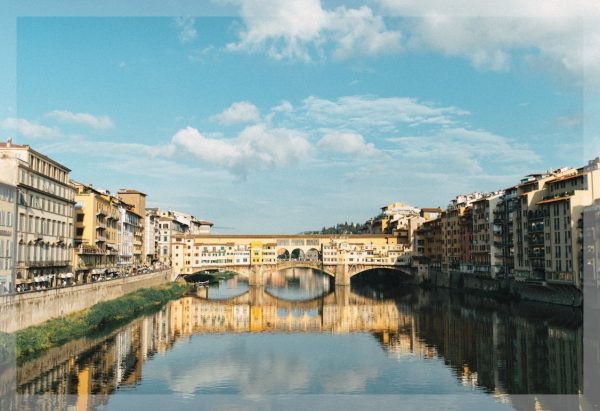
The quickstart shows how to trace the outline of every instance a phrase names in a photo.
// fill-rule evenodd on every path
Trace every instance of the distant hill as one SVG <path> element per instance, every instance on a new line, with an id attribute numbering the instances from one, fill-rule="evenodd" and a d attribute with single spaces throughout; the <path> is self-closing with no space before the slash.
<path id="1" fill-rule="evenodd" d="M 354 223 L 350 223 L 346 222 L 344 223 L 339 223 L 334 226 L 330 227 L 324 227 L 319 231 L 306 231 L 301 234 L 358 234 L 362 232 L 364 224 Z"/>

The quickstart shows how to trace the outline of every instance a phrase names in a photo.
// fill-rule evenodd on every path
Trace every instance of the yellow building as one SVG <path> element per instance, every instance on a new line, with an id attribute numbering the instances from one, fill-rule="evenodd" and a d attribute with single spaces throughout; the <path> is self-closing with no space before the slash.
<path id="1" fill-rule="evenodd" d="M 73 267 L 78 282 L 87 282 L 101 275 L 112 272 L 116 272 L 118 223 L 120 215 L 119 210 L 120 200 L 107 191 L 95 189 L 90 185 L 86 185 L 72 180 L 72 184 L 76 191 L 75 198 L 75 233 L 74 237 L 75 251 L 73 258 Z"/>

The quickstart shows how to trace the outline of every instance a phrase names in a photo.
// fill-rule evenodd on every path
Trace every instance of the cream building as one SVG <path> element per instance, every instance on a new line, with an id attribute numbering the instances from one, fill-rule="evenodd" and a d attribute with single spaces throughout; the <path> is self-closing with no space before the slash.
<path id="1" fill-rule="evenodd" d="M 73 221 L 74 189 L 68 184 L 69 169 L 56 161 L 32 149 L 27 145 L 14 145 L 10 139 L 5 143 L 0 143 L 0 182 L 16 187 L 17 202 L 16 269 L 15 285 L 19 291 L 43 286 L 48 287 L 59 285 L 71 275 L 71 260 L 73 240 Z"/>
<path id="2" fill-rule="evenodd" d="M 147 219 L 154 221 L 154 232 L 156 256 L 155 259 L 165 265 L 170 266 L 173 264 L 172 257 L 172 240 L 175 235 L 187 234 L 196 235 L 208 235 L 213 224 L 208 221 L 198 219 L 191 215 L 177 211 L 171 210 L 163 210 L 156 208 L 147 209 Z M 146 238 L 153 237 L 149 229 L 146 233 Z M 150 251 L 150 246 L 147 251 Z"/>
<path id="3" fill-rule="evenodd" d="M 15 265 L 14 265 L 16 230 L 16 220 L 15 216 L 16 204 L 16 187 L 6 184 L 0 183 L 0 295 L 14 291 L 15 284 L 14 271 Z"/>
<path id="4" fill-rule="evenodd" d="M 155 263 L 158 259 L 159 250 L 158 246 L 159 232 L 159 216 L 157 208 L 148 208 L 145 210 L 144 227 L 144 250 L 145 260 L 147 264 Z"/>
<path id="5" fill-rule="evenodd" d="M 144 243 L 145 239 L 145 218 L 146 194 L 133 189 L 120 189 L 117 194 L 118 198 L 131 205 L 130 212 L 136 215 L 138 217 L 132 216 L 130 217 L 130 221 L 134 219 L 138 221 L 134 227 L 133 250 L 132 264 L 139 265 L 146 262 L 145 253 L 145 247 Z"/>
<path id="6" fill-rule="evenodd" d="M 136 234 L 139 233 L 139 229 L 141 217 L 137 213 L 133 212 L 133 206 L 121 200 L 118 205 L 119 215 L 118 227 L 117 246 L 118 253 L 117 260 L 117 265 L 120 269 L 124 269 L 128 270 L 133 267 L 136 261 L 136 256 L 135 252 L 136 248 Z"/>
<path id="7" fill-rule="evenodd" d="M 591 206 L 600 196 L 600 157 L 588 162 L 586 166 L 576 169 L 563 170 L 559 175 L 547 181 L 544 187 L 542 200 L 536 202 L 543 219 L 530 221 L 530 232 L 534 223 L 544 246 L 539 250 L 543 258 L 546 282 L 571 284 L 581 288 L 583 283 L 584 259 L 583 238 L 584 210 L 587 206 Z"/>

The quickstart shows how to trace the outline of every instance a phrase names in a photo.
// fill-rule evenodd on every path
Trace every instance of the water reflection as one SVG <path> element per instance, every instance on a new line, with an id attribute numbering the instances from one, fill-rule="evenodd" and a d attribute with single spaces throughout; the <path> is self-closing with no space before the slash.
<path id="1" fill-rule="evenodd" d="M 398 294 L 385 299 L 371 299 L 343 286 L 329 294 L 322 280 L 289 282 L 289 274 L 283 274 L 262 287 L 250 287 L 240 282 L 242 294 L 232 293 L 230 298 L 215 300 L 196 294 L 170 303 L 153 316 L 135 321 L 102 341 L 90 341 L 88 345 L 57 351 L 18 369 L 18 392 L 24 395 L 49 393 L 78 395 L 71 401 L 88 401 L 86 394 L 112 394 L 145 393 L 194 396 L 205 393 L 219 394 L 346 393 L 362 394 L 451 393 L 479 392 L 497 398 L 510 394 L 530 393 L 577 394 L 582 390 L 582 336 L 580 311 L 556 307 L 516 304 L 499 307 L 496 301 L 454 295 L 446 292 L 405 289 Z M 298 300 L 300 294 L 310 298 Z M 281 292 L 286 287 L 294 292 Z"/>
<path id="2" fill-rule="evenodd" d="M 305 300 L 315 298 L 329 293 L 333 291 L 333 278 L 330 276 L 309 268 L 291 268 L 278 271 L 272 273 L 266 278 L 265 285 L 266 290 L 271 294 L 282 299 L 293 300 Z"/>

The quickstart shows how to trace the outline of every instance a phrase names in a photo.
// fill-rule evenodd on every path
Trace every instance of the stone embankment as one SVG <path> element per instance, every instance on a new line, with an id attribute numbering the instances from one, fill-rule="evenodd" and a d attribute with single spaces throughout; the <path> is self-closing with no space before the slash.
<path id="1" fill-rule="evenodd" d="M 100 302 L 114 299 L 137 290 L 173 281 L 171 269 L 159 271 L 111 280 L 64 288 L 59 288 L 0 297 L 0 331 L 10 333 L 38 324 L 48 320 L 80 311 Z"/>
<path id="2" fill-rule="evenodd" d="M 540 302 L 568 306 L 581 307 L 583 302 L 583 295 L 581 291 L 573 286 L 542 283 L 531 283 L 516 281 L 512 279 L 495 279 L 454 271 L 447 273 L 437 270 L 429 270 L 421 279 L 421 283 L 434 287 L 457 289 L 467 292 L 482 293 L 494 297 L 499 297 L 505 299 L 516 299 L 526 301 Z"/>

